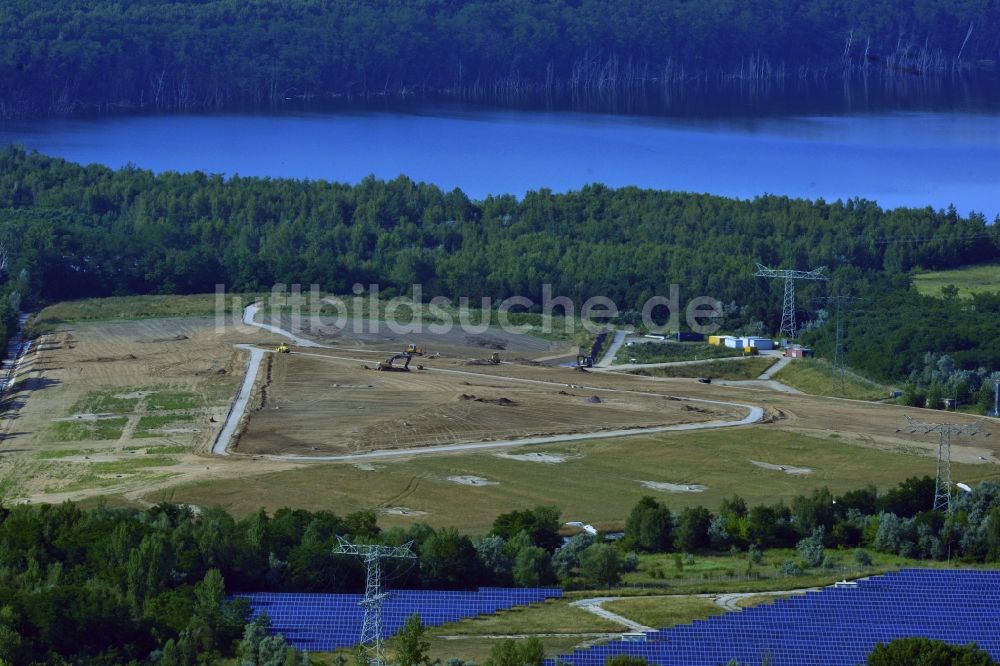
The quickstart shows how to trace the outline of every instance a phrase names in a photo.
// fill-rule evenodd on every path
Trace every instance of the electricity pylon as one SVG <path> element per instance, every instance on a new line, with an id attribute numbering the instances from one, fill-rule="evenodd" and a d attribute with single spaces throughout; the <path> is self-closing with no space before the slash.
<path id="1" fill-rule="evenodd" d="M 952 510 L 951 443 L 951 437 L 984 435 L 991 436 L 981 431 L 981 420 L 971 424 L 935 423 L 928 423 L 917 421 L 905 414 L 907 424 L 901 431 L 920 434 L 939 433 L 939 441 L 934 501 L 932 510 L 942 510 L 950 514 Z"/>
<path id="2" fill-rule="evenodd" d="M 384 666 L 385 662 L 382 629 L 382 606 L 389 593 L 382 591 L 382 579 L 381 560 L 386 559 L 416 559 L 412 547 L 412 541 L 400 546 L 354 544 L 338 536 L 338 546 L 332 551 L 336 554 L 352 555 L 360 557 L 366 567 L 366 588 L 364 597 L 360 603 L 364 611 L 363 625 L 359 645 L 371 666 Z"/>
<path id="3" fill-rule="evenodd" d="M 821 280 L 825 281 L 830 278 L 823 274 L 825 267 L 816 268 L 810 271 L 803 271 L 768 268 L 757 262 L 755 277 L 780 278 L 785 280 L 784 287 L 783 310 L 779 335 L 787 336 L 789 340 L 794 339 L 796 330 L 795 313 L 795 280 Z"/>
<path id="4" fill-rule="evenodd" d="M 845 369 L 846 365 L 844 361 L 843 339 L 844 335 L 843 328 L 842 311 L 863 300 L 857 297 L 842 295 L 817 297 L 812 300 L 835 305 L 835 347 L 833 361 L 833 369 L 838 374 L 840 386 L 840 397 L 845 397 Z"/>

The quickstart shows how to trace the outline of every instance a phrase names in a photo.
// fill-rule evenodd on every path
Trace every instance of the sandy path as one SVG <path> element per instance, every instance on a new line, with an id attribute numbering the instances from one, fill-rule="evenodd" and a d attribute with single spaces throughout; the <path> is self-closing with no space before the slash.
<path id="1" fill-rule="evenodd" d="M 606 366 L 594 367 L 594 371 L 616 372 L 620 373 L 644 369 L 654 369 L 672 367 L 690 366 L 715 363 L 722 361 L 735 361 L 755 358 L 751 356 L 734 356 L 732 357 L 721 357 L 683 361 L 675 361 L 648 363 L 622 364 L 611 366 Z"/>
<path id="2" fill-rule="evenodd" d="M 603 608 L 602 603 L 625 598 L 623 597 L 596 597 L 573 601 L 570 605 L 581 609 L 608 620 L 626 627 L 631 631 L 649 633 L 656 631 L 656 629 L 641 624 L 623 616 Z"/>
<path id="3" fill-rule="evenodd" d="M 253 304 L 248 306 L 244 309 L 243 316 L 243 322 L 245 325 L 258 327 L 264 329 L 291 340 L 298 346 L 302 347 L 325 348 L 326 346 L 304 338 L 297 336 L 290 332 L 279 327 L 264 323 L 255 321 L 256 314 L 259 310 L 259 304 Z"/>
<path id="4" fill-rule="evenodd" d="M 603 356 L 596 365 L 599 367 L 610 367 L 616 355 L 624 343 L 629 332 L 622 330 L 618 330 L 614 332 L 614 338 Z"/>
<path id="5" fill-rule="evenodd" d="M 243 417 L 249 400 L 252 394 L 253 388 L 265 351 L 261 349 L 247 345 L 240 344 L 235 347 L 248 350 L 249 354 L 246 374 L 238 394 L 230 410 L 225 423 L 212 447 L 212 453 L 224 456 L 229 455 L 228 448 L 232 438 Z"/>

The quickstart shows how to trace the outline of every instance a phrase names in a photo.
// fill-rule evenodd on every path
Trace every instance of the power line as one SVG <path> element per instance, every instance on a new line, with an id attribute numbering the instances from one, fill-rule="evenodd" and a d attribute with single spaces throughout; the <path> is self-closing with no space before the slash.
<path id="1" fill-rule="evenodd" d="M 984 435 L 988 437 L 991 433 L 983 433 L 981 429 L 982 421 L 969 424 L 939 423 L 927 423 L 914 420 L 909 415 L 904 415 L 907 421 L 907 425 L 898 431 L 919 434 L 939 433 L 939 441 L 934 501 L 932 510 L 942 510 L 950 514 L 952 510 L 951 437 Z"/>
<path id="2" fill-rule="evenodd" d="M 833 361 L 833 370 L 839 374 L 840 392 L 840 397 L 845 397 L 845 377 L 844 342 L 842 311 L 866 299 L 845 295 L 835 295 L 824 297 L 814 297 L 814 301 L 824 302 L 835 306 L 835 351 Z"/>
<path id="3" fill-rule="evenodd" d="M 363 625 L 359 645 L 370 666 L 384 666 L 385 660 L 382 631 L 382 606 L 389 593 L 382 592 L 382 571 L 381 564 L 383 559 L 416 559 L 412 549 L 413 541 L 400 546 L 356 544 L 350 542 L 342 537 L 338 536 L 338 546 L 332 551 L 336 554 L 359 556 L 366 567 L 366 588 L 364 597 L 360 603 L 364 611 Z"/>
<path id="4" fill-rule="evenodd" d="M 987 239 L 992 239 L 994 235 L 990 232 L 976 232 L 971 234 L 950 235 L 944 236 L 941 235 L 931 236 L 904 235 L 891 238 L 881 237 L 872 237 L 866 234 L 860 234 L 854 237 L 855 239 L 866 240 L 879 244 L 910 243 L 919 243 L 937 241 L 945 241 Z"/>
<path id="5" fill-rule="evenodd" d="M 796 331 L 795 312 L 795 280 L 821 280 L 826 281 L 830 278 L 822 273 L 827 269 L 822 267 L 807 271 L 803 271 L 768 268 L 757 262 L 755 277 L 780 278 L 785 280 L 784 286 L 783 309 L 779 335 L 786 335 L 789 340 L 794 339 Z"/>

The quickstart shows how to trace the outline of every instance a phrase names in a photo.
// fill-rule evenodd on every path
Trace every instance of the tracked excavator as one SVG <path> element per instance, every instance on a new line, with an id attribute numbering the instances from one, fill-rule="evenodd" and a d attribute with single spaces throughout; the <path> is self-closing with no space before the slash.
<path id="1" fill-rule="evenodd" d="M 379 371 L 409 372 L 409 365 L 412 359 L 413 354 L 408 352 L 404 352 L 394 354 L 384 361 L 379 362 L 374 369 Z M 403 365 L 395 365 L 396 360 L 403 360 Z"/>
<path id="2" fill-rule="evenodd" d="M 282 342 L 274 349 L 278 353 L 290 353 L 290 349 L 286 342 Z"/>

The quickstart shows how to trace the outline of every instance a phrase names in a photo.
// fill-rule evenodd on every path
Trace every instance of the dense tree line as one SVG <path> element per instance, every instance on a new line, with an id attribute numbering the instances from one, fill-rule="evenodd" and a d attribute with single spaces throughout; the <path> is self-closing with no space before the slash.
<path id="1" fill-rule="evenodd" d="M 622 312 L 619 323 L 640 323 L 639 310 L 649 297 L 669 295 L 671 283 L 679 284 L 681 307 L 694 296 L 709 295 L 724 303 L 726 329 L 757 325 L 764 331 L 777 329 L 782 284 L 752 277 L 754 263 L 802 269 L 828 265 L 831 282 L 801 288 L 799 302 L 804 311 L 813 309 L 808 298 L 824 291 L 864 293 L 880 311 L 868 317 L 856 312 L 848 323 L 849 359 L 878 377 L 902 377 L 921 366 L 924 351 L 949 352 L 961 369 L 997 366 L 997 298 L 981 297 L 975 302 L 921 298 L 909 291 L 909 270 L 946 268 L 1000 257 L 1000 228 L 975 215 L 964 219 L 953 210 L 911 209 L 884 210 L 862 199 L 831 203 L 766 196 L 747 201 L 711 196 L 592 185 L 563 195 L 543 190 L 518 198 L 504 195 L 473 202 L 459 190 L 448 192 L 403 178 L 387 182 L 368 177 L 356 186 L 335 183 L 150 172 L 128 167 L 116 171 L 94 165 L 85 167 L 10 147 L 0 152 L 0 230 L 12 250 L 11 274 L 20 276 L 19 293 L 37 302 L 110 295 L 211 292 L 221 282 L 231 291 L 269 290 L 274 283 L 317 283 L 324 290 L 347 295 L 354 283 L 379 283 L 385 295 L 407 292 L 412 284 L 422 284 L 424 298 L 436 296 L 503 299 L 517 294 L 541 303 L 545 283 L 580 306 L 595 294 L 610 297 Z M 892 354 L 882 353 L 889 330 L 898 333 Z M 827 324 L 820 340 L 833 340 Z"/>
<path id="2" fill-rule="evenodd" d="M 860 292 L 866 299 L 855 308 L 844 312 L 843 339 L 846 365 L 861 369 L 873 377 L 886 380 L 907 380 L 908 404 L 942 408 L 944 398 L 958 398 L 961 405 L 973 403 L 992 406 L 993 385 L 999 378 L 997 371 L 1000 367 L 1000 294 L 978 294 L 969 299 L 922 296 L 911 289 L 872 294 Z M 829 321 L 803 337 L 829 358 L 833 356 L 836 338 L 835 323 Z"/>
<path id="3" fill-rule="evenodd" d="M 959 559 L 979 562 L 1000 560 L 1000 486 L 987 481 L 957 498 L 951 515 L 926 510 L 933 496 L 933 479 L 911 479 L 880 495 L 871 487 L 834 497 L 824 488 L 784 503 L 749 507 L 737 496 L 724 501 L 716 513 L 697 506 L 675 514 L 654 499 L 641 499 L 628 518 L 622 543 L 606 543 L 588 534 L 562 539 L 559 509 L 544 506 L 498 515 L 489 534 L 473 537 L 416 523 L 407 528 L 380 529 L 371 511 L 340 517 L 329 512 L 282 509 L 270 515 L 261 510 L 238 520 L 216 507 L 199 510 L 164 503 L 146 510 L 98 508 L 83 511 L 75 505 L 21 505 L 0 509 L 0 663 L 157 664 L 164 666 L 187 666 L 240 655 L 246 663 L 265 663 L 252 655 L 281 655 L 278 663 L 301 664 L 301 657 L 277 639 L 266 639 L 267 619 L 250 621 L 247 604 L 232 594 L 247 591 L 360 592 L 366 579 L 358 559 L 334 553 L 339 534 L 357 541 L 400 545 L 411 541 L 418 559 L 387 570 L 393 587 L 459 589 L 487 585 L 611 586 L 639 564 L 634 550 L 654 552 L 712 552 L 748 549 L 750 560 L 765 547 L 797 547 L 799 562 L 789 561 L 789 573 L 827 563 L 824 548 L 867 548 L 914 557 Z M 407 649 L 419 651 L 419 639 Z"/>
<path id="4" fill-rule="evenodd" d="M 142 0 L 125 3 L 108 0 L 8 0 L 0 15 L 0 116 L 125 108 L 190 109 L 277 102 L 292 97 L 440 92 L 500 98 L 530 90 L 587 92 L 627 89 L 709 77 L 751 79 L 828 73 L 865 67 L 912 76 L 998 59 L 1000 38 L 990 27 L 1000 24 L 1000 4 L 996 0 L 911 3 L 894 0 L 789 0 L 688 2 L 684 0 L 546 0 L 542 1 L 442 0 L 354 2 L 347 0 L 255 0 L 251 2 Z"/>
<path id="5" fill-rule="evenodd" d="M 984 413 L 992 412 L 994 406 L 996 385 L 1000 382 L 1000 370 L 991 370 L 985 367 L 980 367 L 973 371 L 960 369 L 957 363 L 949 355 L 928 353 L 924 357 L 924 367 L 912 370 L 900 401 L 909 406 L 942 409 L 950 406 L 954 408 L 971 404 L 976 405 Z"/>
<path id="6" fill-rule="evenodd" d="M 642 498 L 627 519 L 623 548 L 650 552 L 717 552 L 732 549 L 749 552 L 750 564 L 766 548 L 796 548 L 799 558 L 786 563 L 789 574 L 833 563 L 824 548 L 848 549 L 863 548 L 910 557 L 942 560 L 950 557 L 970 562 L 1000 562 L 1000 485 L 987 481 L 954 497 L 952 514 L 932 510 L 936 482 L 931 477 L 913 477 L 880 495 L 872 485 L 836 496 L 825 488 L 772 505 L 765 504 L 749 507 L 739 495 L 725 500 L 714 514 L 704 507 L 689 507 L 676 514 L 651 497 Z M 859 563 L 865 564 L 868 557 L 863 549 L 856 552 Z"/>
<path id="7" fill-rule="evenodd" d="M 363 542 L 401 544 L 413 541 L 418 562 L 387 571 L 395 588 L 469 589 L 481 585 L 536 585 L 555 581 L 547 567 L 556 544 L 551 537 L 559 527 L 558 511 L 544 507 L 519 513 L 531 517 L 533 527 L 504 538 L 494 534 L 473 540 L 454 531 L 417 524 L 408 529 L 379 530 L 373 513 L 361 512 L 341 518 L 331 513 L 283 509 L 270 516 L 260 511 L 238 521 L 219 509 L 193 510 L 165 504 L 146 510 L 98 508 L 85 511 L 70 503 L 60 505 L 22 505 L 0 509 L 0 664 L 59 663 L 92 664 L 158 663 L 164 666 L 189 666 L 239 654 L 246 658 L 239 663 L 261 664 L 252 655 L 290 653 L 281 641 L 266 641 L 266 619 L 248 623 L 248 604 L 229 595 L 243 591 L 361 592 L 366 578 L 359 559 L 334 553 L 338 534 Z"/>

